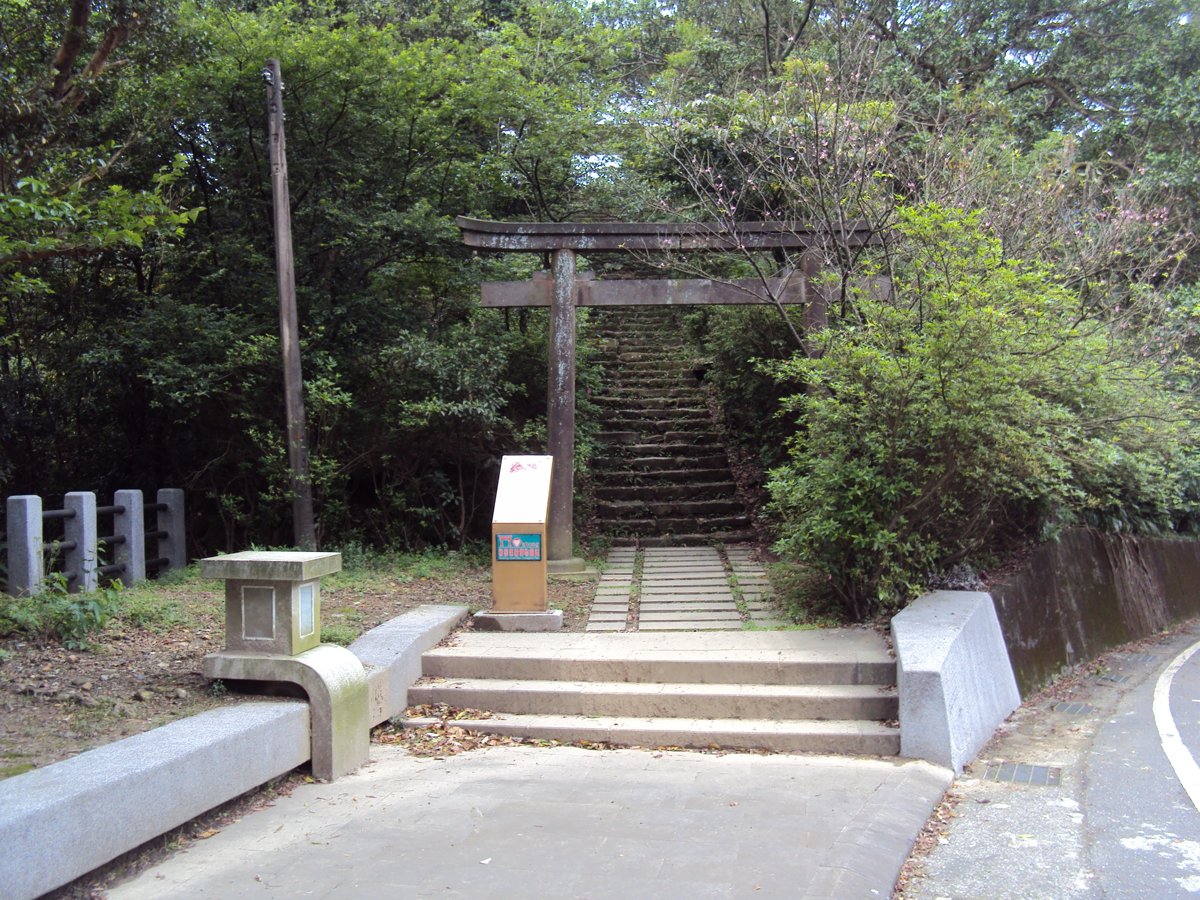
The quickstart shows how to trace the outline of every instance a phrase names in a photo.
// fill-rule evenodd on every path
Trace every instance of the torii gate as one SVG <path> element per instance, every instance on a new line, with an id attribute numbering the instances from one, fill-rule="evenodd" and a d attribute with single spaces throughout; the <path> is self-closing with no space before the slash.
<path id="1" fill-rule="evenodd" d="M 788 223 L 772 222 L 651 224 L 647 223 L 505 223 L 457 217 L 464 243 L 472 248 L 513 252 L 551 252 L 553 276 L 544 273 L 524 282 L 487 282 L 482 285 L 482 307 L 551 307 L 548 394 L 548 450 L 554 460 L 548 529 L 548 559 L 551 572 L 581 571 L 584 562 L 573 556 L 573 507 L 575 412 L 576 307 L 727 304 L 803 304 L 805 333 L 825 325 L 825 298 L 814 283 L 821 261 L 815 247 L 833 234 Z M 802 250 L 802 270 L 773 278 L 722 282 L 706 279 L 604 280 L 576 278 L 576 257 L 578 253 L 617 252 L 737 251 L 774 250 Z M 844 246 L 861 246 L 873 242 L 874 234 L 865 224 L 856 223 L 835 235 Z"/>

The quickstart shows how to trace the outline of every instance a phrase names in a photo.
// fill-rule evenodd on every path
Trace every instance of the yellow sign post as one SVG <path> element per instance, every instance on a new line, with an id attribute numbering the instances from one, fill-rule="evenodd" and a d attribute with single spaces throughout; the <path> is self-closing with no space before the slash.
<path id="1" fill-rule="evenodd" d="M 561 627 L 561 612 L 548 612 L 548 557 L 547 532 L 553 460 L 552 456 L 505 456 L 502 460 L 492 526 L 492 584 L 493 606 L 491 612 L 475 615 L 478 627 L 498 630 L 556 630 Z"/>

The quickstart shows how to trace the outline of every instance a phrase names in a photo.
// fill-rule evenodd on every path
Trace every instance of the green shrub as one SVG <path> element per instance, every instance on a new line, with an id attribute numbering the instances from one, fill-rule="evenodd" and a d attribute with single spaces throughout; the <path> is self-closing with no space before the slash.
<path id="1" fill-rule="evenodd" d="M 33 596 L 18 598 L 0 595 L 0 636 L 20 634 L 35 640 L 56 640 L 73 649 L 83 649 L 92 635 L 100 631 L 121 608 L 121 584 L 115 582 L 94 592 L 74 594 L 68 593 L 66 577 L 56 573 L 47 577 L 43 589 Z"/>
<path id="2" fill-rule="evenodd" d="M 965 560 L 984 560 L 1014 540 L 1048 537 L 1064 525 L 1083 522 L 1115 530 L 1166 531 L 1195 512 L 1195 493 L 1185 494 L 1184 472 L 1196 473 L 1194 449 L 1175 395 L 1163 376 L 1162 362 L 1082 308 L 1080 300 L 1042 269 L 1004 259 L 999 244 L 984 233 L 976 215 L 928 207 L 902 210 L 890 256 L 895 291 L 887 301 L 858 296 L 848 315 L 819 335 L 816 359 L 795 358 L 777 367 L 778 378 L 802 390 L 784 401 L 802 427 L 790 443 L 788 463 L 772 471 L 770 487 L 782 534 L 777 548 L 785 557 L 806 562 L 825 577 L 829 590 L 855 620 L 901 604 L 920 592 L 928 575 Z"/>

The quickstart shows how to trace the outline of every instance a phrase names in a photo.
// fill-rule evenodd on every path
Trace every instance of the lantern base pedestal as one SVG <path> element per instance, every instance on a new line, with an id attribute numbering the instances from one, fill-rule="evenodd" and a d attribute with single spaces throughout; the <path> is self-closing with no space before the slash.
<path id="1" fill-rule="evenodd" d="M 300 686 L 308 696 L 310 712 L 311 764 L 314 779 L 329 782 L 352 771 L 367 761 L 369 752 L 368 682 L 363 666 L 355 655 L 343 647 L 325 644 L 295 656 L 275 655 L 225 651 L 206 655 L 203 662 L 203 673 L 207 679 L 239 680 L 261 682 L 283 682 Z"/>

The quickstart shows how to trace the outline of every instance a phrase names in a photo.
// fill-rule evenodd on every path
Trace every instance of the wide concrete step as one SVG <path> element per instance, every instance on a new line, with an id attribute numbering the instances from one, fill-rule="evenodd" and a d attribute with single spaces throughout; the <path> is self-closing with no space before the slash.
<path id="1" fill-rule="evenodd" d="M 826 629 L 822 630 L 761 633 L 730 631 L 712 635 L 685 634 L 662 637 L 650 634 L 594 635 L 571 633 L 529 635 L 517 633 L 462 633 L 453 644 L 432 649 L 423 654 L 423 675 L 451 679 L 501 678 L 518 681 L 796 685 L 893 685 L 896 681 L 896 666 L 879 636 L 867 629 Z"/>
<path id="2" fill-rule="evenodd" d="M 831 720 L 836 719 L 895 719 L 899 713 L 895 688 L 873 685 L 788 685 L 534 681 L 502 679 L 422 679 L 409 690 L 410 704 L 444 703 L 456 707 L 517 714 L 546 714 L 723 719 Z"/>
<path id="3" fill-rule="evenodd" d="M 562 715 L 514 715 L 500 714 L 492 718 L 455 720 L 453 724 L 470 732 L 529 737 L 543 740 L 605 742 L 623 746 L 709 748 L 879 756 L 899 755 L 899 729 L 881 722 L 861 720 L 767 720 L 618 717 L 593 717 Z M 410 719 L 408 727 L 427 727 L 437 723 L 436 719 Z"/>

